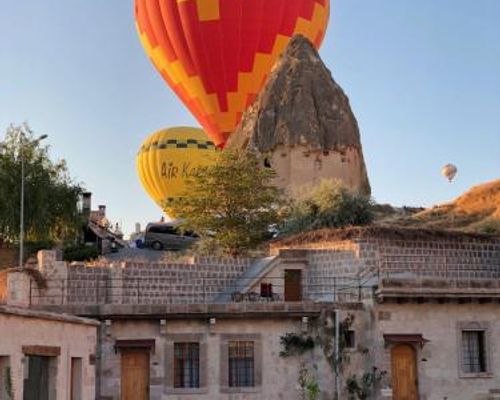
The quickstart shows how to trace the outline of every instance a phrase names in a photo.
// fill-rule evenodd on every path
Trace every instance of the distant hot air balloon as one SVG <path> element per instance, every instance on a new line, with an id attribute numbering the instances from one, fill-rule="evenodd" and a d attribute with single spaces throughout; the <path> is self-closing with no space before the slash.
<path id="1" fill-rule="evenodd" d="M 457 167 L 455 165 L 451 164 L 447 164 L 442 168 L 441 173 L 447 180 L 451 183 L 455 177 L 458 171 Z"/>
<path id="2" fill-rule="evenodd" d="M 162 77 L 186 105 L 218 147 L 222 147 L 239 122 L 242 114 L 253 101 L 264 85 L 266 77 L 293 35 L 302 34 L 308 38 L 319 48 L 325 34 L 329 18 L 329 0 L 135 0 L 135 15 L 137 28 L 143 47 Z"/>
<path id="3" fill-rule="evenodd" d="M 186 180 L 192 176 L 199 167 L 209 165 L 214 162 L 217 151 L 214 144 L 200 128 L 176 127 L 161 130 L 149 136 L 142 145 L 137 155 L 136 165 L 139 178 L 145 190 L 156 203 L 163 209 L 173 199 L 179 198 L 187 190 Z"/>

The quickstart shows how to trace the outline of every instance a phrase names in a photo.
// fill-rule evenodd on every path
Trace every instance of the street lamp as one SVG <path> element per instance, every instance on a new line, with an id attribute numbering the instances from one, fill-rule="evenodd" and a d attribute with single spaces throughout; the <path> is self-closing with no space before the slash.
<path id="1" fill-rule="evenodd" d="M 20 139 L 20 147 L 21 169 L 21 189 L 20 212 L 20 234 L 19 257 L 19 268 L 23 268 L 24 240 L 24 180 L 25 176 L 24 171 L 24 145 L 36 145 L 49 136 L 45 134 L 36 139 L 28 142 L 26 142 L 23 134 L 21 132 Z"/>

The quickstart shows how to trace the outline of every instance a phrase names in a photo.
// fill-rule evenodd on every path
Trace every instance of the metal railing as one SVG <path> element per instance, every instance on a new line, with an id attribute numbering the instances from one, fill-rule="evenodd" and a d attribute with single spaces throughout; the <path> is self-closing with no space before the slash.
<path id="1" fill-rule="evenodd" d="M 243 279 L 197 278 L 190 281 L 183 281 L 178 278 L 163 277 L 159 280 L 148 277 L 132 277 L 111 279 L 105 276 L 93 280 L 71 279 L 47 279 L 47 288 L 39 290 L 34 284 L 30 286 L 30 303 L 43 305 L 122 304 L 205 304 L 228 303 L 275 303 L 291 301 L 302 301 L 358 302 L 362 297 L 362 282 L 360 278 L 322 277 L 321 282 L 317 282 L 317 278 L 309 279 L 305 278 L 299 283 L 286 284 L 284 278 Z"/>

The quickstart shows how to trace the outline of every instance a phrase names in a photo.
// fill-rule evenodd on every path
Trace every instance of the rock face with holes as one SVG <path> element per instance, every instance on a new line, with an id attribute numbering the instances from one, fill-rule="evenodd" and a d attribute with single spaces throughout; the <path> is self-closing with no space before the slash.
<path id="1" fill-rule="evenodd" d="M 368 196 L 371 191 L 363 156 L 358 124 L 349 104 L 349 100 L 341 88 L 333 79 L 330 72 L 311 43 L 304 36 L 296 36 L 291 41 L 287 49 L 272 70 L 264 89 L 254 103 L 245 113 L 236 131 L 230 138 L 227 148 L 255 151 L 265 156 L 265 165 L 274 168 L 277 173 L 277 184 L 292 194 L 318 183 L 323 179 L 339 179 L 352 189 Z"/>

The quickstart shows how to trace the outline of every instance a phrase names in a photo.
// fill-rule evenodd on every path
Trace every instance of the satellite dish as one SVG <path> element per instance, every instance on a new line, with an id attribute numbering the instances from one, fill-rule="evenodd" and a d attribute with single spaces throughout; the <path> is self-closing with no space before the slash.
<path id="1" fill-rule="evenodd" d="M 457 167 L 455 165 L 451 164 L 447 164 L 442 168 L 441 173 L 450 183 L 453 181 L 458 171 Z"/>

